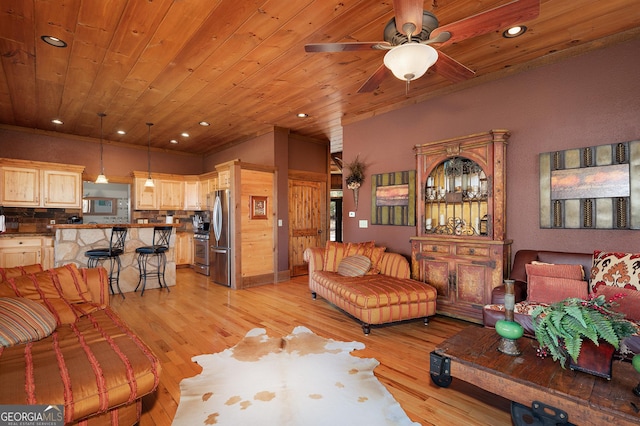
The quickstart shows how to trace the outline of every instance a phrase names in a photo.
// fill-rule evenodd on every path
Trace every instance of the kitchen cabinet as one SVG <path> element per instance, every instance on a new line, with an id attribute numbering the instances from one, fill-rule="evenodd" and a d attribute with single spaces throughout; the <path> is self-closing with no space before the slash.
<path id="1" fill-rule="evenodd" d="M 200 176 L 200 202 L 201 210 L 211 210 L 213 206 L 212 194 L 217 190 L 217 173 L 213 172 Z"/>
<path id="2" fill-rule="evenodd" d="M 493 130 L 488 132 L 415 146 L 417 178 L 416 210 L 417 220 L 417 236 L 411 239 L 412 253 L 411 260 L 412 278 L 431 284 L 438 290 L 437 309 L 439 313 L 482 324 L 482 307 L 490 302 L 492 289 L 502 284 L 510 268 L 510 253 L 511 241 L 505 240 L 506 206 L 505 188 L 506 148 L 510 133 L 505 130 Z"/>
<path id="3" fill-rule="evenodd" d="M 66 208 L 81 208 L 82 204 L 82 174 L 77 172 L 73 172 L 58 170 L 42 170 L 43 186 L 43 207 Z"/>
<path id="4" fill-rule="evenodd" d="M 50 269 L 55 266 L 54 245 L 53 237 L 43 237 L 42 242 L 41 263 L 44 269 Z"/>
<path id="5" fill-rule="evenodd" d="M 157 193 L 157 187 L 146 187 L 144 185 L 148 177 L 141 177 L 136 175 L 134 181 L 134 192 L 135 196 L 134 207 L 135 210 L 159 210 L 159 205 Z"/>
<path id="6" fill-rule="evenodd" d="M 84 167 L 80 166 L 9 159 L 0 159 L 0 180 L 1 184 L 0 201 L 4 206 L 19 207 L 82 208 L 82 174 Z"/>
<path id="7" fill-rule="evenodd" d="M 176 242 L 175 251 L 176 261 L 176 265 L 189 265 L 193 264 L 193 233 L 189 232 L 176 232 Z"/>
<path id="8" fill-rule="evenodd" d="M 159 210 L 182 210 L 184 207 L 184 181 L 160 179 L 158 183 L 159 191 Z"/>
<path id="9" fill-rule="evenodd" d="M 0 267 L 5 268 L 41 263 L 43 268 L 47 269 L 53 266 L 53 256 L 52 258 L 53 245 L 51 237 L 19 237 L 0 237 Z"/>
<path id="10" fill-rule="evenodd" d="M 193 180 L 189 179 L 184 181 L 184 210 L 202 210 L 200 193 L 201 191 L 201 182 L 198 180 Z"/>
<path id="11" fill-rule="evenodd" d="M 22 206 L 37 207 L 40 203 L 40 174 L 39 169 L 5 166 L 0 169 L 1 173 L 2 195 L 0 200 L 4 206 Z"/>

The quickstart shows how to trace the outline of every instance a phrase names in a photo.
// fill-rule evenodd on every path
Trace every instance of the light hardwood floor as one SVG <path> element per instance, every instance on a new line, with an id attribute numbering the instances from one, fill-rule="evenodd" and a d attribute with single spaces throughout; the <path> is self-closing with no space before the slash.
<path id="1" fill-rule="evenodd" d="M 162 373 L 159 387 L 155 395 L 144 399 L 141 426 L 154 425 L 170 425 L 178 407 L 181 380 L 198 374 L 202 369 L 190 359 L 196 355 L 219 352 L 234 345 L 250 330 L 257 327 L 265 328 L 269 336 L 283 336 L 289 334 L 295 326 L 302 325 L 323 337 L 344 341 L 359 341 L 366 345 L 366 349 L 352 352 L 356 356 L 376 358 L 380 363 L 374 373 L 400 404 L 411 419 L 424 425 L 512 425 L 508 401 L 455 379 L 450 388 L 440 388 L 432 384 L 429 375 L 429 354 L 437 344 L 470 324 L 463 321 L 440 316 L 431 319 L 427 327 L 421 320 L 374 328 L 369 336 L 364 335 L 360 326 L 356 321 L 322 299 L 312 300 L 308 289 L 306 276 L 296 278 L 290 281 L 243 290 L 231 290 L 219 285 L 209 283 L 207 277 L 197 274 L 190 269 L 177 269 L 177 286 L 171 287 L 171 291 L 152 289 L 146 290 L 143 298 L 137 293 L 126 293 L 126 299 L 112 296 L 111 305 L 129 325 L 152 349 L 161 360 Z"/>

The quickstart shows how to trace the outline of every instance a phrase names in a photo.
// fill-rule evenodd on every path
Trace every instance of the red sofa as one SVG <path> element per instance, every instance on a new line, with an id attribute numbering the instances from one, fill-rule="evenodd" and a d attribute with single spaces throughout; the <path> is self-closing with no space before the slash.
<path id="1" fill-rule="evenodd" d="M 586 293 L 591 294 L 595 290 L 598 295 L 598 288 L 602 292 L 603 281 L 596 285 L 597 272 L 603 267 L 599 262 L 594 268 L 594 253 L 580 253 L 532 250 L 528 249 L 518 251 L 515 255 L 509 278 L 514 280 L 516 306 L 514 312 L 514 320 L 523 326 L 526 335 L 532 338 L 535 334 L 531 314 L 534 308 L 541 304 L 533 300 L 527 299 L 531 289 L 528 287 L 527 264 L 538 263 L 558 265 L 581 265 L 584 272 L 584 284 Z M 629 279 L 635 284 L 625 286 L 632 290 L 616 288 L 615 292 L 626 292 L 626 296 L 621 300 L 618 309 L 626 314 L 627 318 L 640 326 L 640 291 L 636 291 L 636 286 L 640 286 L 640 268 L 636 274 L 629 268 Z M 492 303 L 483 307 L 483 319 L 485 327 L 494 327 L 497 321 L 504 318 L 504 302 L 505 286 L 501 285 L 492 291 Z M 632 353 L 640 353 L 640 335 L 635 335 L 625 339 L 624 343 Z M 638 254 L 638 260 L 634 261 L 640 266 L 640 254 Z M 602 256 L 614 253 L 601 253 Z"/>

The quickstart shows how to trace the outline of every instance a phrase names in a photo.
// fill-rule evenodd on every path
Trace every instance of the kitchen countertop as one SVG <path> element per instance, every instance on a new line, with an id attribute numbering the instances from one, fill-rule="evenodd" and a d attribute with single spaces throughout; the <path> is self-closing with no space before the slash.
<path id="1" fill-rule="evenodd" d="M 51 232 L 22 232 L 24 233 L 16 232 L 5 232 L 7 233 L 2 233 L 0 234 L 0 238 L 6 238 L 31 237 L 53 237 L 55 233 Z"/>
<path id="2" fill-rule="evenodd" d="M 181 228 L 185 225 L 182 223 L 174 223 L 170 224 L 162 223 L 150 223 L 146 224 L 130 223 L 120 223 L 116 224 L 52 224 L 47 227 L 53 230 L 62 229 L 109 229 L 115 226 L 119 227 L 136 228 L 152 228 L 158 226 L 171 226 L 175 228 Z"/>

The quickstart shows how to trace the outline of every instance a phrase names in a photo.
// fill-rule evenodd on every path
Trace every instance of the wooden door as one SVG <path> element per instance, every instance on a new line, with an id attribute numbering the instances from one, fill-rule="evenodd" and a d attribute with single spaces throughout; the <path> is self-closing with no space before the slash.
<path id="1" fill-rule="evenodd" d="M 303 259 L 303 252 L 308 247 L 324 246 L 326 242 L 327 207 L 326 182 L 289 179 L 288 203 L 289 209 L 289 265 L 291 277 L 308 273 L 308 268 Z"/>

